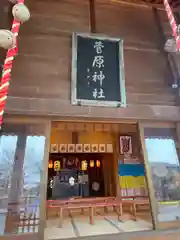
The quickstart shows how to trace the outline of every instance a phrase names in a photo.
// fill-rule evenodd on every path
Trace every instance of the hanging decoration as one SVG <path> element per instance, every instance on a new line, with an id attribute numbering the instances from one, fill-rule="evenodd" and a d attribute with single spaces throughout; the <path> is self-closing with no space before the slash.
<path id="1" fill-rule="evenodd" d="M 60 144 L 59 150 L 62 154 L 63 153 L 67 152 L 67 144 Z"/>
<path id="2" fill-rule="evenodd" d="M 96 167 L 99 168 L 100 168 L 100 161 L 98 160 L 96 160 Z"/>
<path id="3" fill-rule="evenodd" d="M 53 153 L 58 153 L 58 144 L 51 144 L 50 148 L 50 152 Z"/>
<path id="4" fill-rule="evenodd" d="M 16 39 L 15 36 L 11 31 L 3 29 L 1 29 L 0 32 L 0 47 L 9 50 L 7 49 L 11 48 L 15 46 Z"/>
<path id="5" fill-rule="evenodd" d="M 54 182 L 53 179 L 50 179 L 49 184 L 49 186 L 52 190 Z"/>
<path id="6" fill-rule="evenodd" d="M 50 147 L 50 153 L 85 153 L 113 153 L 113 145 L 111 144 L 64 144 L 66 143 L 62 144 L 53 143 Z"/>
<path id="7" fill-rule="evenodd" d="M 70 186 L 74 186 L 75 184 L 75 178 L 74 177 L 70 177 L 69 180 L 69 182 Z"/>
<path id="8" fill-rule="evenodd" d="M 68 144 L 68 152 L 70 153 L 74 153 L 75 151 L 75 144 Z"/>
<path id="9" fill-rule="evenodd" d="M 177 27 L 177 24 L 171 8 L 169 4 L 168 0 L 163 0 L 163 1 L 165 8 L 169 21 L 172 31 L 172 35 L 174 38 L 174 42 L 172 39 L 168 39 L 165 45 L 165 50 L 171 52 L 176 51 L 180 51 L 180 36 L 179 32 L 180 28 L 179 24 Z"/>
<path id="10" fill-rule="evenodd" d="M 91 145 L 89 144 L 84 144 L 83 147 L 85 148 L 82 150 L 86 153 L 92 152 L 91 151 Z"/>
<path id="11" fill-rule="evenodd" d="M 94 165 L 94 160 L 90 160 L 90 167 L 93 168 L 95 164 Z"/>
<path id="12" fill-rule="evenodd" d="M 143 164 L 133 165 L 135 164 L 121 164 L 119 161 L 118 164 L 118 175 L 121 192 L 121 195 L 124 196 L 132 197 L 139 196 L 143 197 L 147 196 L 147 189 L 145 175 L 145 169 Z"/>
<path id="13" fill-rule="evenodd" d="M 86 171 L 87 169 L 87 161 L 85 160 L 84 159 L 81 163 L 81 169 L 82 171 Z"/>
<path id="14" fill-rule="evenodd" d="M 127 155 L 131 155 L 132 153 L 132 137 L 130 136 L 120 136 L 120 154 Z"/>
<path id="15" fill-rule="evenodd" d="M 49 169 L 52 169 L 53 167 L 53 162 L 54 161 L 50 160 L 48 166 Z"/>
<path id="16" fill-rule="evenodd" d="M 30 13 L 28 9 L 24 4 L 24 0 L 16 0 L 17 4 L 13 7 L 12 12 L 14 18 L 11 31 L 0 29 L 0 47 L 1 47 L 8 50 L 4 63 L 1 81 L 0 86 L 0 128 L 2 127 L 3 117 L 6 102 L 9 88 L 9 84 L 11 76 L 12 67 L 13 61 L 16 56 L 18 52 L 17 41 L 17 37 L 19 33 L 20 25 L 25 22 L 30 19 Z"/>
<path id="17" fill-rule="evenodd" d="M 76 144 L 75 147 L 75 151 L 78 153 L 82 153 L 83 151 L 83 145 L 81 144 Z"/>
<path id="18" fill-rule="evenodd" d="M 17 21 L 21 23 L 23 23 L 29 20 L 30 18 L 30 13 L 27 7 L 27 6 L 24 5 L 22 1 L 18 1 L 18 3 L 17 4 L 13 6 L 12 12 L 15 19 Z"/>
<path id="19" fill-rule="evenodd" d="M 106 152 L 106 148 L 105 144 L 99 144 L 99 152 L 101 153 L 105 153 Z"/>
<path id="20" fill-rule="evenodd" d="M 95 182 L 92 183 L 92 189 L 97 192 L 98 190 L 99 192 L 100 187 L 100 183 L 95 181 Z"/>
<path id="21" fill-rule="evenodd" d="M 60 171 L 61 167 L 61 164 L 59 160 L 58 160 L 54 162 L 54 171 L 56 171 L 56 172 Z"/>
<path id="22" fill-rule="evenodd" d="M 96 153 L 94 152 L 98 152 L 99 146 L 98 144 L 91 144 L 91 152 Z"/>

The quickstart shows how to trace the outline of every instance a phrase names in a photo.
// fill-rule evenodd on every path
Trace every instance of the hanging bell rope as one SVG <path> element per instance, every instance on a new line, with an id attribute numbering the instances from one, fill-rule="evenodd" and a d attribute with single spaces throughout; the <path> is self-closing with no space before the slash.
<path id="1" fill-rule="evenodd" d="M 173 39 L 168 39 L 165 45 L 165 50 L 168 52 L 180 52 L 180 26 L 178 25 L 177 24 L 173 13 L 169 3 L 168 0 L 163 0 L 164 5 L 168 18 L 168 19 L 171 27 Z"/>
<path id="2" fill-rule="evenodd" d="M 28 9 L 24 4 L 24 0 L 16 0 L 18 1 L 13 0 L 9 0 L 10 2 L 15 3 L 17 3 L 13 6 L 12 13 L 14 18 L 11 31 L 2 29 L 0 29 L 0 47 L 8 50 L 4 63 L 0 85 L 0 129 L 1 129 L 3 121 L 3 116 L 6 102 L 8 93 L 11 76 L 12 67 L 13 61 L 18 52 L 17 43 L 17 38 L 19 33 L 20 25 L 25 22 L 29 20 L 30 16 L 30 13 Z"/>

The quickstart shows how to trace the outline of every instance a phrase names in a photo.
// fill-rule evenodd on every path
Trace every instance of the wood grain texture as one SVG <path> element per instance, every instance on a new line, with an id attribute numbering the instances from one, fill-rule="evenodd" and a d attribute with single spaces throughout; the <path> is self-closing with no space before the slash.
<path id="1" fill-rule="evenodd" d="M 149 46 L 157 48 L 158 34 L 154 25 L 154 21 L 152 12 L 151 8 L 143 8 L 142 6 L 138 6 L 124 4 L 120 2 L 105 0 L 96 0 L 96 21 L 97 32 L 109 35 L 122 37 L 127 45 L 129 44 L 137 46 L 137 43 L 148 47 Z"/>
<path id="2" fill-rule="evenodd" d="M 165 60 L 158 47 L 158 33 L 154 26 L 154 21 L 151 7 L 148 8 L 104 0 L 95 0 L 95 11 L 96 29 L 97 33 L 123 38 L 125 47 L 124 53 L 127 96 L 128 109 L 95 108 L 87 107 L 72 106 L 70 102 L 71 72 L 71 40 L 72 32 L 90 32 L 90 6 L 88 0 L 79 1 L 71 0 L 64 0 L 60 1 L 56 0 L 31 0 L 28 4 L 32 14 L 32 19 L 21 28 L 19 43 L 19 48 L 20 54 L 14 62 L 12 80 L 10 87 L 9 97 L 6 110 L 10 113 L 62 116 L 75 117 L 110 118 L 115 119 L 119 118 L 150 119 L 175 119 L 179 118 L 179 110 L 177 107 L 177 92 L 170 87 L 171 80 L 168 73 Z M 168 108 L 168 113 L 163 110 Z"/>
<path id="3" fill-rule="evenodd" d="M 160 17 L 161 23 L 163 29 L 165 40 L 172 39 L 172 32 L 169 22 L 167 20 L 167 16 L 165 12 L 159 10 L 158 13 Z M 177 81 L 180 85 L 180 54 L 178 53 L 171 53 L 169 54 L 171 58 L 175 64 L 174 64 L 175 69 L 174 73 L 175 72 L 176 79 L 178 79 Z"/>

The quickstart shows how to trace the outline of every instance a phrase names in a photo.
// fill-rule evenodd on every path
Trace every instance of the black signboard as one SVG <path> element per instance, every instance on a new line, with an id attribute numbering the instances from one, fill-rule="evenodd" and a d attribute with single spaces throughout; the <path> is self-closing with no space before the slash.
<path id="1" fill-rule="evenodd" d="M 77 105 L 109 106 L 112 107 L 125 107 L 126 105 L 125 83 L 124 76 L 123 44 L 123 42 L 121 39 L 111 38 L 106 38 L 101 36 L 84 34 L 73 34 L 73 43 L 72 50 L 73 48 L 72 65 L 72 104 Z"/>

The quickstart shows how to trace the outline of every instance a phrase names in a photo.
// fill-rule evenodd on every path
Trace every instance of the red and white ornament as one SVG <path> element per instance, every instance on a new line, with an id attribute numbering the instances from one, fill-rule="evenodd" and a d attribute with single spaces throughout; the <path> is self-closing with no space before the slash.
<path id="1" fill-rule="evenodd" d="M 16 41 L 16 37 L 15 36 L 11 31 L 4 29 L 0 29 L 0 47 L 8 50 L 9 49 L 15 46 Z"/>
<path id="2" fill-rule="evenodd" d="M 165 8 L 169 21 L 172 31 L 172 34 L 176 43 L 176 51 L 180 51 L 180 37 L 178 31 L 179 33 L 179 26 L 177 26 L 175 19 L 175 18 L 169 4 L 168 0 L 164 0 L 164 4 Z"/>
<path id="3" fill-rule="evenodd" d="M 17 3 L 16 6 L 15 4 L 12 10 L 13 15 L 15 19 L 16 20 L 22 23 L 23 23 L 29 20 L 30 18 L 30 13 L 27 7 L 26 5 L 25 7 L 25 5 L 21 3 Z"/>
<path id="4" fill-rule="evenodd" d="M 16 56 L 18 52 L 17 43 L 17 37 L 19 33 L 20 25 L 22 23 L 26 21 L 30 18 L 29 10 L 25 7 L 24 2 L 24 0 L 17 0 L 17 4 L 14 7 L 13 14 L 14 18 L 12 26 L 11 32 L 7 30 L 0 30 L 0 47 L 7 49 L 9 49 L 6 56 L 4 63 L 0 85 L 0 128 L 2 127 L 4 110 L 5 108 L 6 101 L 8 94 L 9 87 L 11 76 L 12 67 L 13 61 Z"/>

